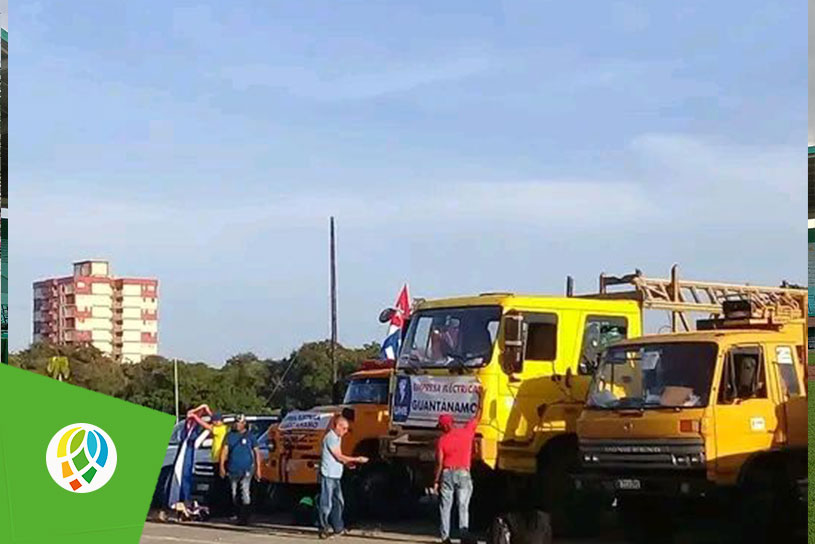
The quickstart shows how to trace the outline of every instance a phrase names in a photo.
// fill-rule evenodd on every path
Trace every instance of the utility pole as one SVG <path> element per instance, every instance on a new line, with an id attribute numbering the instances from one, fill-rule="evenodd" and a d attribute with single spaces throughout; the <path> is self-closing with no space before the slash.
<path id="1" fill-rule="evenodd" d="M 335 350 L 336 352 L 337 334 L 337 309 L 336 276 L 336 260 L 335 237 L 335 228 L 334 217 L 330 217 L 330 267 L 331 311 L 331 343 L 330 354 L 333 376 L 333 383 L 337 384 L 338 378 L 338 371 Z"/>
<path id="2" fill-rule="evenodd" d="M 177 358 L 173 358 L 174 380 L 174 398 L 175 410 L 176 422 L 180 421 L 179 420 L 179 397 L 178 374 L 178 363 Z"/>

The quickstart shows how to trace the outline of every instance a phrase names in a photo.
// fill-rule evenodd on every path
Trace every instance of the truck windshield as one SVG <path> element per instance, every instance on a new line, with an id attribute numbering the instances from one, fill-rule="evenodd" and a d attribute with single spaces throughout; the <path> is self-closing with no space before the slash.
<path id="1" fill-rule="evenodd" d="M 699 407 L 707 405 L 713 377 L 717 352 L 717 344 L 702 342 L 679 342 L 673 343 L 620 346 L 609 348 L 604 355 L 590 387 L 587 403 L 588 408 L 602 409 Z"/>
<path id="2" fill-rule="evenodd" d="M 398 360 L 398 367 L 477 367 L 489 362 L 496 337 L 501 315 L 501 308 L 497 306 L 474 307 L 421 310 L 412 316 Z"/>
<path id="3" fill-rule="evenodd" d="M 350 381 L 346 390 L 343 404 L 379 404 L 386 405 L 388 402 L 388 392 L 389 380 L 386 378 L 358 378 Z"/>

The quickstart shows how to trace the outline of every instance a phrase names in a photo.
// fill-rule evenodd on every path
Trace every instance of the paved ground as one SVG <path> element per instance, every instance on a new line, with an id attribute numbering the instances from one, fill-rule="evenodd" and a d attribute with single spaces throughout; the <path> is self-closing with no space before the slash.
<path id="1" fill-rule="evenodd" d="M 316 531 L 294 527 L 262 524 L 248 529 L 238 528 L 229 524 L 217 523 L 195 524 L 161 523 L 147 522 L 141 540 L 141 544 L 259 544 L 265 542 L 272 542 L 276 544 L 302 544 L 306 542 L 320 542 L 317 538 Z M 329 540 L 337 544 L 373 544 L 378 543 L 397 544 L 413 542 L 424 543 L 434 543 L 438 541 L 430 534 L 417 534 L 414 526 L 405 531 L 370 529 L 352 531 L 350 536 Z M 563 544 L 620 544 L 616 541 L 559 541 Z"/>

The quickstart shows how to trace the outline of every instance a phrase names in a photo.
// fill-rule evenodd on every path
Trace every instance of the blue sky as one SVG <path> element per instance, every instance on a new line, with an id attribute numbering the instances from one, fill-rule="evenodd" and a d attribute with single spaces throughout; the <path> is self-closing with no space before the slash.
<path id="1" fill-rule="evenodd" d="M 775 284 L 783 278 L 804 283 L 805 139 L 807 132 L 807 4 L 803 2 L 608 2 L 585 4 L 558 2 L 172 2 L 147 1 L 132 3 L 25 2 L 11 16 L 11 349 L 25 347 L 31 339 L 31 281 L 68 272 L 72 261 L 91 256 L 109 258 L 116 274 L 156 276 L 161 282 L 160 352 L 217 364 L 244 349 L 279 357 L 304 341 L 328 335 L 327 216 L 336 214 L 338 224 L 340 341 L 353 346 L 385 335 L 375 316 L 408 280 L 414 295 L 427 297 L 486 291 L 562 292 L 565 274 L 576 276 L 578 290 L 591 290 L 600 271 L 623 273 L 639 267 L 651 275 L 665 275 L 674 261 L 692 278 Z"/>

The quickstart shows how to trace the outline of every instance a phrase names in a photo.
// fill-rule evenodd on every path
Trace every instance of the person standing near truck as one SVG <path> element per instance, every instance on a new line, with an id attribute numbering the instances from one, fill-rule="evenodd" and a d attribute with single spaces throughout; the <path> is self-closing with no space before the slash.
<path id="1" fill-rule="evenodd" d="M 221 450 L 226 436 L 229 430 L 228 426 L 223 422 L 223 418 L 220 412 L 216 412 L 211 419 L 211 426 L 210 433 L 212 437 L 211 456 L 213 462 L 217 464 L 220 460 Z"/>
<path id="2" fill-rule="evenodd" d="M 180 443 L 173 466 L 173 471 L 171 477 L 168 481 L 166 502 L 168 507 L 175 511 L 179 517 L 183 519 L 188 517 L 187 506 L 192 500 L 193 482 L 193 470 L 195 459 L 195 452 L 200 446 L 206 436 L 203 432 L 211 430 L 211 425 L 202 418 L 206 415 L 211 415 L 212 411 L 205 403 L 188 411 L 185 422 L 181 432 Z"/>
<path id="3" fill-rule="evenodd" d="M 438 425 L 443 434 L 437 442 L 436 455 L 436 465 L 434 489 L 440 496 L 440 531 L 443 544 L 450 544 L 451 516 L 454 498 L 458 504 L 459 514 L 459 527 L 463 540 L 469 536 L 469 504 L 473 491 L 473 484 L 470 472 L 473 446 L 476 428 L 481 418 L 482 411 L 483 389 L 479 393 L 478 408 L 476 414 L 462 427 L 456 427 L 453 418 L 450 414 L 439 415 Z"/>
<path id="4" fill-rule="evenodd" d="M 261 462 L 258 445 L 255 437 L 249 431 L 245 416 L 239 415 L 235 422 L 235 429 L 227 435 L 221 451 L 219 463 L 219 474 L 223 478 L 228 476 L 231 486 L 231 494 L 233 502 L 238 509 L 238 523 L 246 526 L 249 522 L 249 512 L 251 501 L 251 481 L 253 476 L 259 481 L 261 476 L 260 470 Z M 240 504 L 238 504 L 238 488 L 240 488 Z"/>
<path id="5" fill-rule="evenodd" d="M 319 539 L 325 539 L 329 537 L 329 525 L 332 527 L 335 535 L 345 534 L 343 518 L 343 511 L 344 501 L 341 488 L 341 481 L 344 465 L 364 464 L 368 462 L 368 458 L 362 456 L 352 457 L 344 455 L 341 450 L 341 439 L 348 431 L 350 422 L 344 417 L 340 416 L 335 419 L 333 424 L 323 438 L 320 471 L 319 526 Z"/>

